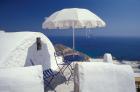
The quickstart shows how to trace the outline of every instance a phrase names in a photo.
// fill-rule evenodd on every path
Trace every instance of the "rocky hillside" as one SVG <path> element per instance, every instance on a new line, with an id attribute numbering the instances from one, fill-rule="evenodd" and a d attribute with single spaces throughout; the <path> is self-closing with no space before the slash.
<path id="1" fill-rule="evenodd" d="M 90 57 L 87 55 L 81 52 L 77 51 L 74 50 L 69 47 L 65 46 L 61 44 L 55 44 L 54 46 L 56 51 L 63 51 L 63 52 L 65 56 L 70 55 L 74 55 L 72 54 L 77 55 L 79 55 L 83 57 L 84 57 L 84 61 L 90 61 L 91 57 Z"/>

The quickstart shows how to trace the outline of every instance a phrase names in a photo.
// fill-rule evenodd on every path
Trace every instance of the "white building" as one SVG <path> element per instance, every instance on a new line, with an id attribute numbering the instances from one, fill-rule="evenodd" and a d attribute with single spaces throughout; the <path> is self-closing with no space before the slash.
<path id="1" fill-rule="evenodd" d="M 41 64 L 43 67 L 43 69 L 47 69 L 50 68 L 56 71 L 57 67 L 54 54 L 55 52 L 55 50 L 51 42 L 46 36 L 41 33 L 37 32 L 8 32 L 0 31 L 0 67 L 15 67 L 28 66 L 32 65 L 31 61 L 32 62 L 36 65 L 37 65 Z M 41 42 L 42 46 L 40 51 L 39 49 L 37 52 L 36 38 L 39 37 L 41 38 Z"/>

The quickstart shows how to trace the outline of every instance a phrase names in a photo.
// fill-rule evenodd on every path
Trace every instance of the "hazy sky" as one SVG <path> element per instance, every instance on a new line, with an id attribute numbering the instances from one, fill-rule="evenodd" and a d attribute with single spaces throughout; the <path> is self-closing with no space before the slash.
<path id="1" fill-rule="evenodd" d="M 91 30 L 91 32 L 87 34 L 98 36 L 140 36 L 140 0 L 0 0 L 0 29 L 2 29 L 8 31 L 28 31 L 26 30 L 34 31 L 38 31 L 45 32 L 49 35 L 69 35 L 73 34 L 71 32 L 73 31 L 65 31 L 51 30 L 46 32 L 46 31 L 42 30 L 41 25 L 42 27 L 42 22 L 44 21 L 44 17 L 46 17 L 50 15 L 54 12 L 61 9 L 66 8 L 84 8 L 88 9 L 96 14 L 100 17 L 105 21 L 107 25 L 106 28 L 97 29 Z M 78 35 L 85 35 L 86 30 L 76 31 L 77 36 Z"/>

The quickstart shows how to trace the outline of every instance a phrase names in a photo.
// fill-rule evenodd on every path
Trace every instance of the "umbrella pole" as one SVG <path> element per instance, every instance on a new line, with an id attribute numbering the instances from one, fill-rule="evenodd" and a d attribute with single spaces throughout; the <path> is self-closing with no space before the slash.
<path id="1" fill-rule="evenodd" d="M 75 29 L 73 27 L 73 50 L 75 50 Z"/>
<path id="2" fill-rule="evenodd" d="M 73 57 L 74 59 L 74 54 L 75 50 L 74 52 L 75 48 L 75 29 L 73 25 Z M 74 63 L 72 63 L 73 68 L 74 67 Z"/>

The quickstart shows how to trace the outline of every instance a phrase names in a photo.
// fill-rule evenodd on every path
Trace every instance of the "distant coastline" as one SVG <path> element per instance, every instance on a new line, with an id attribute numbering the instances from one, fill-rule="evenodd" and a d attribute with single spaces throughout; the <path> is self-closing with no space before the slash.
<path id="1" fill-rule="evenodd" d="M 61 51 L 63 52 L 64 56 L 64 58 L 68 56 L 69 57 L 70 60 L 71 57 L 70 58 L 69 56 L 74 55 L 78 55 L 78 56 L 81 62 L 82 61 L 87 61 L 87 62 L 91 60 L 92 58 L 87 55 L 86 54 L 79 51 L 73 50 L 73 49 L 68 47 L 61 44 L 56 44 L 54 45 L 56 52 Z M 79 61 L 79 60 L 75 58 L 75 59 Z M 74 59 L 71 59 L 71 61 L 72 60 Z"/>

